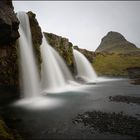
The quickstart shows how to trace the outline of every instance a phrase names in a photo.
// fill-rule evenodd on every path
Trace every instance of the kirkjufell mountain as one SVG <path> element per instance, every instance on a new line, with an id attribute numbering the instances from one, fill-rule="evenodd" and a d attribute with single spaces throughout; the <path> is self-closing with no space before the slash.
<path id="1" fill-rule="evenodd" d="M 111 31 L 109 32 L 108 32 L 106 36 L 103 37 L 99 46 L 96 50 L 96 52 L 110 52 L 121 53 L 125 53 L 137 51 L 140 49 L 136 47 L 137 46 L 132 43 L 126 40 L 126 38 L 121 34 L 117 32 Z"/>

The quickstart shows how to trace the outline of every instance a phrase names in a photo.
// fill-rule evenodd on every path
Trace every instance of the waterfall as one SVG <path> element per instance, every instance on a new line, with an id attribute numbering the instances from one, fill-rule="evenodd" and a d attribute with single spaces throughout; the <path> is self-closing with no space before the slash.
<path id="1" fill-rule="evenodd" d="M 97 75 L 95 71 L 92 66 L 88 60 L 83 54 L 76 50 L 73 50 L 73 54 L 74 54 L 75 61 L 77 72 L 77 77 L 80 78 L 81 78 L 87 82 L 96 82 L 97 78 Z"/>
<path id="2" fill-rule="evenodd" d="M 64 87 L 68 84 L 69 80 L 73 80 L 72 76 L 63 60 L 59 55 L 48 43 L 44 35 L 43 36 L 43 41 L 41 47 L 42 63 L 42 73 L 41 71 L 42 83 L 41 81 L 43 89 L 49 92 L 50 91 L 58 90 L 59 89 Z"/>
<path id="3" fill-rule="evenodd" d="M 25 98 L 37 96 L 40 92 L 39 79 L 38 69 L 37 68 L 33 51 L 32 42 L 32 38 L 30 29 L 30 25 L 28 15 L 24 12 L 19 12 L 18 11 L 17 16 L 20 22 L 19 29 L 20 37 L 18 41 L 19 41 L 19 56 L 20 76 L 20 80 L 23 91 L 23 97 L 27 97 Z"/>
<path id="4" fill-rule="evenodd" d="M 68 68 L 63 59 L 58 53 L 56 50 L 51 47 L 50 48 L 57 62 L 58 63 L 61 70 L 66 81 L 67 82 L 69 83 L 69 81 L 74 81 L 74 80 L 71 73 Z"/>

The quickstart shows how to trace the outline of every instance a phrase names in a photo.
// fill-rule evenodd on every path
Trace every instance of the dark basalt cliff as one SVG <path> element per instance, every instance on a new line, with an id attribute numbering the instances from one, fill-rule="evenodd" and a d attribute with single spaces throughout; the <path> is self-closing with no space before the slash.
<path id="1" fill-rule="evenodd" d="M 42 42 L 42 38 L 43 38 L 41 29 L 38 22 L 36 18 L 36 15 L 32 12 L 30 11 L 26 14 L 28 14 L 30 23 L 32 38 L 32 40 L 34 48 L 35 56 L 36 56 L 39 69 L 41 69 L 41 64 L 40 66 L 41 62 L 41 57 L 40 50 L 40 46 Z"/>
<path id="2" fill-rule="evenodd" d="M 16 40 L 17 40 L 19 36 L 18 27 L 19 26 L 19 22 L 13 9 L 12 1 L 10 0 L 2 0 L 4 1 L 0 1 L 0 85 L 9 86 L 17 85 L 18 77 L 17 72 L 18 74 L 17 56 Z"/>
<path id="3" fill-rule="evenodd" d="M 18 28 L 19 22 L 13 10 L 13 8 L 12 1 L 8 0 L 4 0 L 0 1 L 0 46 L 7 45 L 11 43 L 14 43 L 17 39 L 19 37 Z"/>
<path id="4" fill-rule="evenodd" d="M 0 1 L 0 86 L 13 86 L 18 88 L 19 86 L 19 82 L 18 73 L 19 75 L 18 68 L 18 45 L 17 40 L 19 37 L 20 36 L 18 30 L 19 26 L 19 22 L 14 11 L 13 5 L 11 0 L 2 0 L 4 1 Z M 32 39 L 34 48 L 35 56 L 37 60 L 39 68 L 40 68 L 41 61 L 40 50 L 40 46 L 42 42 L 42 34 L 41 29 L 36 19 L 36 15 L 34 13 L 30 12 L 26 13 L 28 14 L 30 22 L 31 27 Z"/>
<path id="5" fill-rule="evenodd" d="M 19 76 L 18 65 L 19 58 L 18 55 L 18 41 L 17 41 L 20 36 L 19 32 L 18 31 L 19 26 L 19 22 L 14 11 L 13 5 L 12 4 L 12 0 L 4 0 L 0 1 L 0 91 L 1 89 L 0 98 L 0 103 L 6 102 L 4 98 L 11 98 L 11 99 L 19 96 L 19 90 L 15 90 L 15 89 L 19 89 L 19 79 L 18 74 Z M 41 61 L 40 50 L 40 46 L 42 42 L 42 34 L 41 29 L 37 21 L 34 13 L 30 12 L 28 12 L 31 28 L 32 38 L 35 55 L 38 63 L 39 69 L 40 67 Z M 19 140 L 23 139 L 21 137 L 15 129 L 14 130 L 8 126 L 7 125 L 7 121 L 6 124 L 1 116 L 2 112 L 0 112 L 0 140 Z M 10 95 L 9 93 L 10 90 Z"/>
<path id="6" fill-rule="evenodd" d="M 1 94 L 0 92 L 1 98 L 1 102 L 2 104 L 2 100 L 6 102 L 5 99 L 6 93 L 4 97 L 3 96 L 3 91 L 1 86 L 6 86 L 6 90 L 7 88 L 7 86 L 14 86 L 18 87 L 18 67 L 17 63 L 18 59 L 17 54 L 16 40 L 18 39 L 19 35 L 18 29 L 19 25 L 19 22 L 14 11 L 13 5 L 12 4 L 12 0 L 1 0 L 0 3 L 0 82 Z M 1 117 L 2 111 L 1 113 L 2 109 L 0 112 L 0 139 L 3 140 L 20 140 L 14 135 L 16 135 L 13 130 L 8 127 Z M 11 92 L 10 96 L 12 94 Z"/>

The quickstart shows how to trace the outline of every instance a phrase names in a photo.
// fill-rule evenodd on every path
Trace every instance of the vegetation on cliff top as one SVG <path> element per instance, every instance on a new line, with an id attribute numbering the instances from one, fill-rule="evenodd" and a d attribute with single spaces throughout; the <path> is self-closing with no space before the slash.
<path id="1" fill-rule="evenodd" d="M 118 76 L 121 77 L 119 76 L 127 77 L 128 75 L 127 68 L 134 67 L 140 67 L 140 54 L 125 54 L 109 53 L 97 53 L 95 59 L 92 64 L 93 64 L 93 66 L 98 74 L 99 75 L 113 76 L 118 77 Z"/>
<path id="2" fill-rule="evenodd" d="M 73 44 L 71 42 L 70 43 L 68 39 L 57 35 L 50 33 L 46 33 L 46 32 L 44 33 L 46 38 L 47 38 L 48 43 L 57 51 L 64 60 L 69 68 L 70 68 L 71 71 L 74 72 L 74 65 L 73 52 L 72 47 L 73 49 Z"/>

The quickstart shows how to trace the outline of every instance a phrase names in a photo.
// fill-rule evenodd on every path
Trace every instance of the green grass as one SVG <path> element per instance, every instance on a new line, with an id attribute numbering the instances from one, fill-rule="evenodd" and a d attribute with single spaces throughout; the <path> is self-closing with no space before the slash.
<path id="1" fill-rule="evenodd" d="M 110 54 L 97 54 L 93 63 L 92 62 L 93 66 L 98 74 L 99 75 L 116 76 L 128 76 L 127 70 L 126 69 L 130 67 L 140 67 L 140 54 L 121 54 L 114 53 Z"/>

